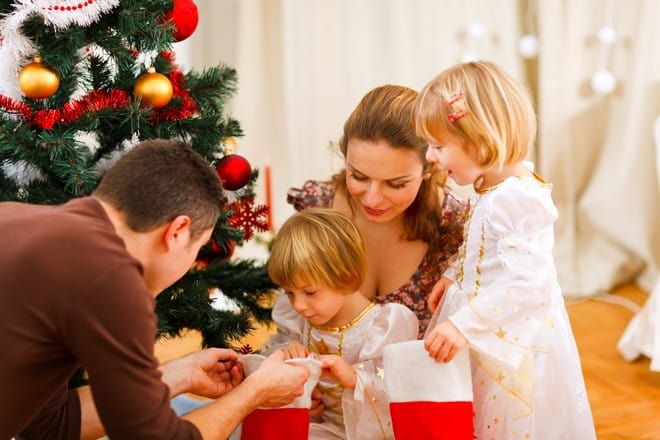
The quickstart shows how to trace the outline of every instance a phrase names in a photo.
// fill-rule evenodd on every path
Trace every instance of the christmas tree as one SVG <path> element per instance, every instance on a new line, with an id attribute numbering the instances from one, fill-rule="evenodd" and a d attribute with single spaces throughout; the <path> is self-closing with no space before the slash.
<path id="1" fill-rule="evenodd" d="M 251 330 L 252 322 L 267 322 L 270 318 L 268 302 L 273 285 L 264 266 L 254 261 L 230 259 L 234 248 L 267 228 L 267 207 L 255 205 L 253 187 L 258 174 L 246 160 L 229 149 L 234 138 L 242 135 L 240 123 L 222 113 L 225 102 L 236 92 L 237 76 L 235 69 L 223 65 L 201 71 L 182 72 L 175 62 L 174 43 L 188 37 L 197 27 L 198 12 L 193 0 L 0 0 L 0 199 L 42 204 L 61 204 L 74 197 L 90 195 L 106 168 L 138 141 L 154 138 L 177 138 L 189 143 L 216 168 L 230 197 L 230 203 L 215 227 L 211 243 L 202 249 L 195 264 L 185 277 L 157 297 L 160 336 L 179 336 L 184 329 L 200 330 L 204 346 L 231 347 Z M 208 293 L 219 291 L 233 308 L 216 308 Z M 148 197 L 149 188 L 136 188 Z"/>

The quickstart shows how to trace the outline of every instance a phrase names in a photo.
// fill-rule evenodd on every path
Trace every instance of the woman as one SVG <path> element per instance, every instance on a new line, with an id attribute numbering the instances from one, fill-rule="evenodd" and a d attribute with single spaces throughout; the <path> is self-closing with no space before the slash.
<path id="1" fill-rule="evenodd" d="M 345 123 L 343 135 L 338 145 L 345 160 L 345 168 L 326 182 L 309 180 L 300 188 L 291 188 L 288 193 L 288 200 L 298 211 L 314 206 L 335 208 L 349 215 L 365 237 L 367 248 L 367 274 L 358 291 L 379 303 L 402 303 L 415 312 L 419 320 L 421 339 L 432 314 L 426 305 L 428 296 L 461 243 L 465 204 L 446 188 L 446 173 L 435 169 L 424 159 L 428 144 L 416 134 L 412 123 L 413 105 L 418 93 L 404 86 L 386 85 L 374 89 L 366 94 Z"/>

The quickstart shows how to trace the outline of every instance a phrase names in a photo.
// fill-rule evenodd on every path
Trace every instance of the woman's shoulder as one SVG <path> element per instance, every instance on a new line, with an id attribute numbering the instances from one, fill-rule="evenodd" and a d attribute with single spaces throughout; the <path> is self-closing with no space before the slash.
<path id="1" fill-rule="evenodd" d="M 287 192 L 287 202 L 292 205 L 298 211 L 311 207 L 331 207 L 335 194 L 335 186 L 333 182 L 327 181 L 308 180 L 299 188 L 291 187 Z"/>

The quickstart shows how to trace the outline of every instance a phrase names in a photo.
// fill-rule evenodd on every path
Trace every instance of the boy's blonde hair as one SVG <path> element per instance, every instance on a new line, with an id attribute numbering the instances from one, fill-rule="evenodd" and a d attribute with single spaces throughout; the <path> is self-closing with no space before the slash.
<path id="1" fill-rule="evenodd" d="M 366 274 L 366 247 L 364 237 L 348 216 L 338 210 L 329 208 L 310 208 L 294 214 L 282 225 L 275 238 L 268 263 L 268 274 L 274 282 L 284 288 L 299 288 L 310 285 L 327 287 L 347 294 L 355 292 L 362 283 Z"/>
<path id="2" fill-rule="evenodd" d="M 432 143 L 438 143 L 443 134 L 462 141 L 464 146 L 470 145 L 476 149 L 478 164 L 484 167 L 498 166 L 523 161 L 532 149 L 535 139 L 537 127 L 536 116 L 528 90 L 495 64 L 487 61 L 475 61 L 457 65 L 443 71 L 428 83 L 420 93 L 416 101 L 414 115 L 415 127 L 418 134 Z"/>

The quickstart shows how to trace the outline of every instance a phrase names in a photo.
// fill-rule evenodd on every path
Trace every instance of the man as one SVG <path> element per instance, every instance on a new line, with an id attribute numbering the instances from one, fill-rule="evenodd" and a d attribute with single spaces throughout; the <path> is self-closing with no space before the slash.
<path id="1" fill-rule="evenodd" d="M 95 439 L 105 434 L 115 439 L 227 438 L 243 418 L 258 406 L 283 406 L 301 394 L 309 372 L 305 367 L 284 364 L 279 353 L 268 359 L 260 369 L 242 382 L 242 371 L 237 363 L 238 355 L 230 349 L 207 349 L 159 366 L 153 352 L 157 321 L 154 311 L 154 297 L 182 276 L 192 264 L 201 246 L 208 241 L 226 198 L 215 171 L 185 143 L 172 140 L 153 140 L 139 143 L 106 172 L 93 196 L 78 198 L 60 206 L 39 206 L 10 202 L 0 203 L 0 241 L 4 247 L 0 255 L 0 344 L 3 360 L 0 364 L 0 438 Z M 186 391 L 218 399 L 179 418 L 170 407 L 170 398 Z M 88 373 L 90 385 L 69 391 L 66 380 L 80 366 Z"/>

